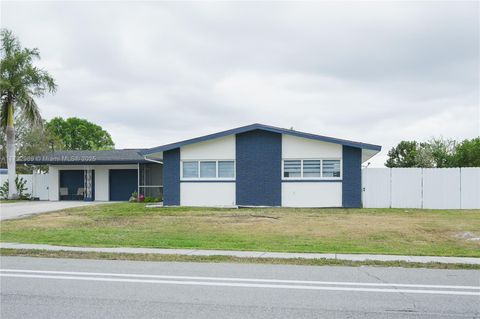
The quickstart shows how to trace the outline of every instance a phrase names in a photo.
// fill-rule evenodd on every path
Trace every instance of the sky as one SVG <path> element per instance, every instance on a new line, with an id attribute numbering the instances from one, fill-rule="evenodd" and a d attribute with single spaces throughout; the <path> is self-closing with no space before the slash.
<path id="1" fill-rule="evenodd" d="M 46 120 L 59 116 L 84 118 L 102 126 L 111 134 L 117 148 L 148 148 L 254 123 L 259 123 L 380 145 L 383 151 L 371 159 L 371 167 L 382 167 L 389 149 L 402 140 L 424 141 L 436 136 L 460 140 L 480 136 L 480 1 L 447 1 L 325 2 L 222 2 L 88 1 L 18 2 L 0 1 L 1 27 L 11 29 L 19 38 L 24 47 L 38 47 L 42 58 L 36 64 L 49 72 L 58 82 L 58 93 L 36 100 Z"/>

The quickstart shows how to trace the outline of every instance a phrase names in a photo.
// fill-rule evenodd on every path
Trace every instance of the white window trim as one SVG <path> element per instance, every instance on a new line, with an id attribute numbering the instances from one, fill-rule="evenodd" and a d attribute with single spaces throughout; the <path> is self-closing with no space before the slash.
<path id="1" fill-rule="evenodd" d="M 282 173 L 281 171 L 282 180 L 313 180 L 311 181 L 320 180 L 342 180 L 343 176 L 343 160 L 340 158 L 286 158 L 282 159 Z M 340 162 L 340 177 L 324 177 L 323 174 L 323 160 L 339 160 Z M 304 174 L 303 169 L 303 162 L 309 160 L 320 160 L 320 177 L 304 177 L 303 174 Z M 300 160 L 301 162 L 301 176 L 299 177 L 284 177 L 284 173 L 285 161 L 289 161 L 290 160 Z"/>
<path id="2" fill-rule="evenodd" d="M 181 161 L 180 170 L 181 181 L 183 179 L 187 180 L 194 179 L 199 179 L 200 171 L 200 165 L 198 160 L 184 160 L 186 161 Z M 197 166 L 197 177 L 195 178 L 184 178 L 183 175 L 183 168 L 184 162 L 196 162 Z"/>
<path id="3" fill-rule="evenodd" d="M 236 181 L 236 161 L 233 159 L 222 159 L 218 160 L 212 159 L 203 159 L 199 160 L 191 159 L 181 160 L 180 171 L 180 181 Z M 200 162 L 216 162 L 216 177 L 201 178 L 200 174 L 201 167 Z M 198 172 L 198 177 L 194 178 L 188 178 L 183 177 L 183 162 L 197 162 Z M 218 162 L 225 162 L 223 161 L 233 162 L 233 171 L 234 177 L 218 177 L 219 173 L 219 167 Z"/>
<path id="4" fill-rule="evenodd" d="M 342 159 L 338 158 L 322 158 L 321 169 L 321 173 L 322 179 L 329 180 L 341 180 L 343 177 L 343 166 Z M 323 160 L 339 160 L 340 162 L 340 176 L 338 177 L 324 177 L 323 174 Z"/>

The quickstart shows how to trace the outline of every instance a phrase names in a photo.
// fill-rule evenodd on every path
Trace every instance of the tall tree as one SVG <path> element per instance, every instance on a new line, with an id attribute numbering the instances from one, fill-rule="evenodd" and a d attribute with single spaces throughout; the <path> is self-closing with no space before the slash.
<path id="1" fill-rule="evenodd" d="M 428 142 L 402 141 L 388 152 L 388 158 L 385 164 L 388 167 L 421 167 L 425 168 L 432 167 L 442 168 L 453 167 L 480 167 L 480 137 L 469 140 L 467 139 L 459 143 L 454 140 L 439 138 L 431 138 Z"/>
<path id="2" fill-rule="evenodd" d="M 0 33 L 1 41 L 0 82 L 0 91 L 1 95 L 0 100 L 0 122 L 1 128 L 5 131 L 7 143 L 7 162 L 9 186 L 9 198 L 17 198 L 17 191 L 15 185 L 16 163 L 16 152 L 14 120 L 15 112 L 19 111 L 31 125 L 37 125 L 41 124 L 41 116 L 36 102 L 34 98 L 43 96 L 47 93 L 55 93 L 57 86 L 54 80 L 45 70 L 38 68 L 33 65 L 33 61 L 40 58 L 39 52 L 37 48 L 32 49 L 22 48 L 19 41 L 10 30 L 2 29 Z"/>
<path id="3" fill-rule="evenodd" d="M 432 151 L 428 142 L 423 142 L 421 143 L 417 143 L 417 149 L 415 159 L 415 163 L 413 167 L 419 167 L 426 168 L 435 167 L 435 159 L 432 153 Z"/>
<path id="4" fill-rule="evenodd" d="M 47 129 L 60 138 L 66 150 L 97 150 L 114 149 L 114 143 L 109 133 L 101 127 L 84 119 L 77 118 L 75 117 L 64 119 L 60 117 L 55 117 L 46 124 Z"/>
<path id="5" fill-rule="evenodd" d="M 418 147 L 418 143 L 415 141 L 401 141 L 397 146 L 391 149 L 388 153 L 388 158 L 384 166 L 391 167 L 417 167 Z"/>
<path id="6" fill-rule="evenodd" d="M 57 150 L 64 149 L 63 145 L 60 139 L 43 125 L 41 126 L 30 126 L 18 112 L 16 112 L 14 121 L 16 145 L 16 159 L 26 159 L 47 153 L 53 150 Z M 6 138 L 4 130 L 0 130 L 0 167 L 6 167 L 7 163 L 6 148 Z M 30 166 L 17 166 L 16 170 L 18 174 L 31 174 L 34 169 Z M 47 172 L 48 166 L 41 167 L 37 166 L 36 168 Z"/>
<path id="7" fill-rule="evenodd" d="M 455 153 L 453 157 L 453 166 L 460 167 L 480 167 L 480 137 L 469 140 L 467 139 L 461 142 L 456 148 Z"/>
<path id="8" fill-rule="evenodd" d="M 431 155 L 434 165 L 431 167 L 443 168 L 452 166 L 453 162 L 454 153 L 456 152 L 456 142 L 450 139 L 436 138 L 432 138 L 429 142 L 425 143 L 425 147 Z"/>
<path id="9" fill-rule="evenodd" d="M 15 139 L 17 144 L 22 140 L 29 130 L 26 122 L 22 116 L 17 112 L 14 117 Z M 4 129 L 0 129 L 0 168 L 7 168 L 7 144 L 6 133 Z M 18 145 L 16 148 L 18 149 Z"/>

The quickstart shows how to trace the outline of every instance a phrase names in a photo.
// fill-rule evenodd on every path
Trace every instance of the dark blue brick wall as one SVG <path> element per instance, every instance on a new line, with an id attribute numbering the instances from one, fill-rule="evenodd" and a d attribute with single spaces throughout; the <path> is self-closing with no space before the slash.
<path id="1" fill-rule="evenodd" d="M 165 151 L 163 157 L 163 167 L 164 205 L 180 205 L 180 149 L 176 147 L 176 149 Z"/>
<path id="2" fill-rule="evenodd" d="M 236 135 L 236 204 L 241 205 L 264 206 L 281 206 L 281 170 L 282 138 L 282 134 L 259 130 L 254 130 Z"/>
<path id="3" fill-rule="evenodd" d="M 356 148 L 347 146 L 343 146 L 343 167 L 342 200 L 342 207 L 353 208 L 361 207 L 361 154 L 362 150 L 360 148 Z"/>

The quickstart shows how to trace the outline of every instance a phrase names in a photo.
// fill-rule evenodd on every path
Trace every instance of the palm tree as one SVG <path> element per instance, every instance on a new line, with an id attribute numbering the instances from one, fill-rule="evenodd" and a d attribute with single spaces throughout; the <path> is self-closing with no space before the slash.
<path id="1" fill-rule="evenodd" d="M 32 125 L 41 125 L 42 121 L 39 109 L 33 97 L 43 97 L 47 92 L 54 93 L 57 86 L 54 80 L 46 71 L 36 67 L 32 64 L 33 60 L 40 58 L 38 49 L 34 49 L 22 48 L 19 41 L 10 30 L 2 29 L 0 32 L 1 43 L 0 80 L 0 128 L 4 130 L 6 134 L 7 146 L 7 161 L 9 188 L 9 198 L 17 198 L 17 192 L 15 183 L 16 167 L 16 162 L 15 155 L 16 149 L 14 121 L 14 115 L 17 111 Z"/>

